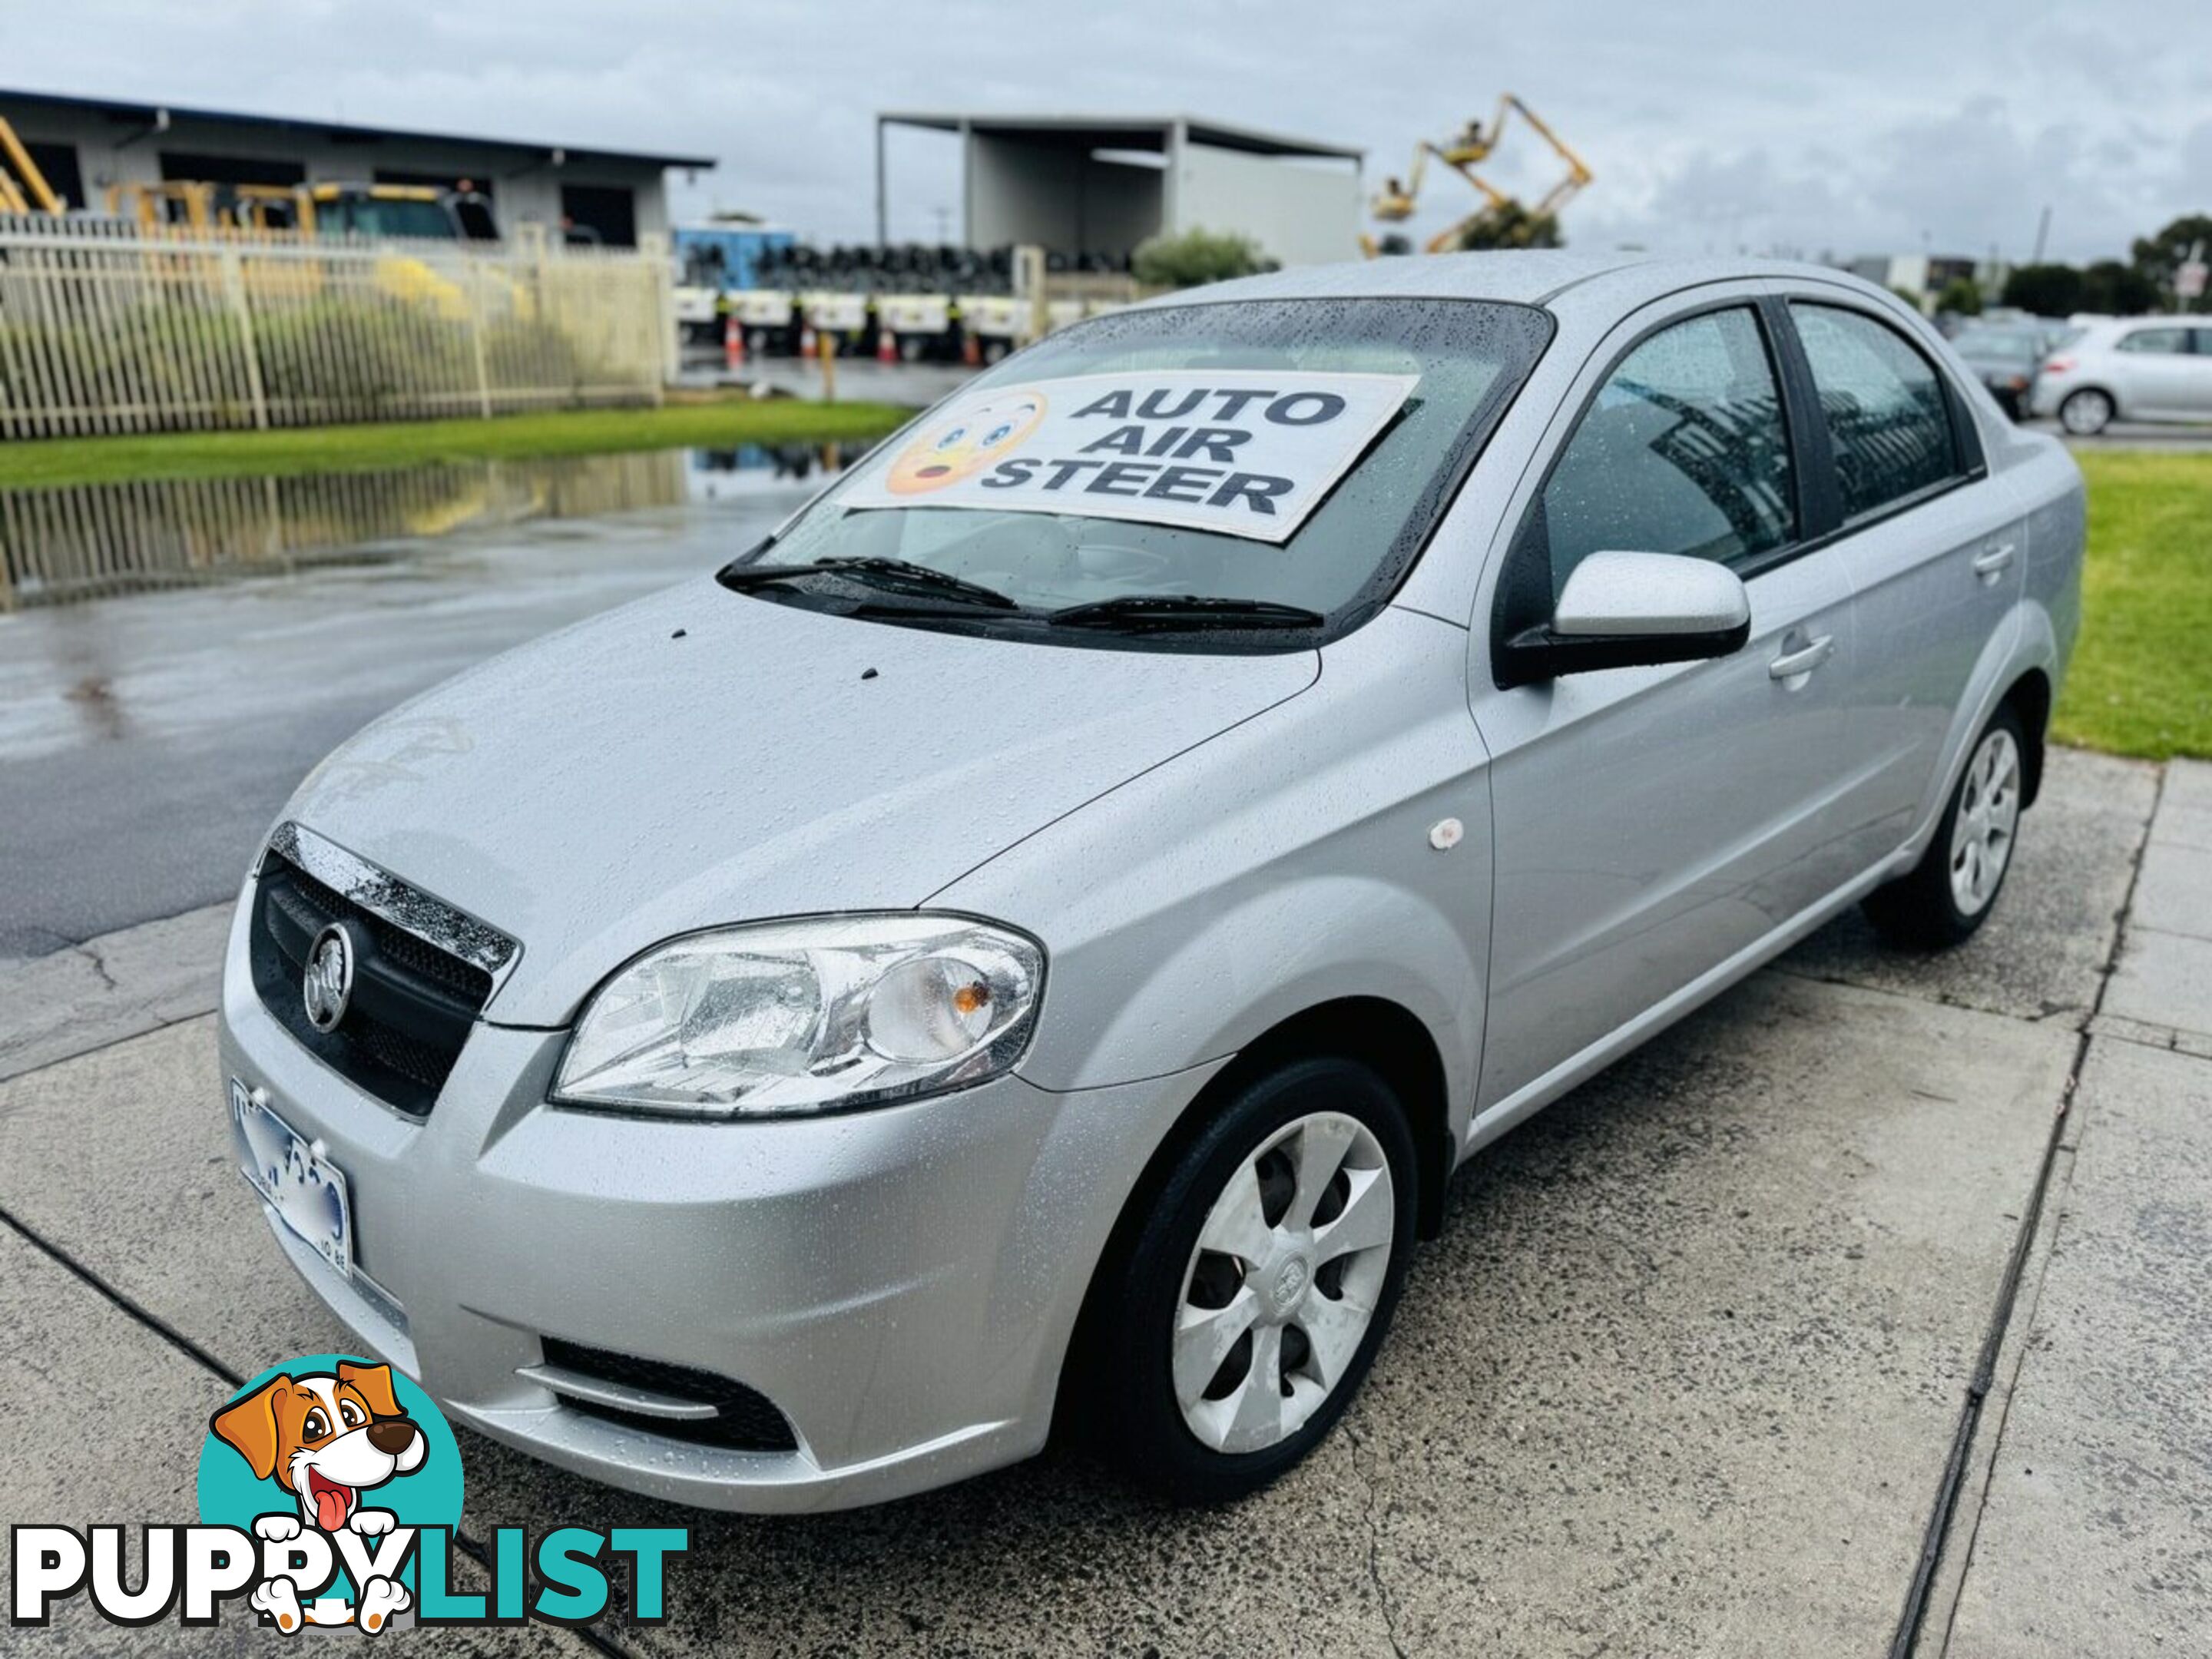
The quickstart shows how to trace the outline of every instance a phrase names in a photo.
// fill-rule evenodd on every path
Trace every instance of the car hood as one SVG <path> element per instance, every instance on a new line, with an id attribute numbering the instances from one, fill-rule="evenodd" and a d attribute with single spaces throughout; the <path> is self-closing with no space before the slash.
<path id="1" fill-rule="evenodd" d="M 681 932 L 776 915 L 915 906 L 1008 846 L 1139 773 L 1311 686 L 1319 654 L 1220 655 L 1085 648 L 979 638 L 840 617 L 728 592 L 707 579 L 622 608 L 494 659 L 382 717 L 333 752 L 303 783 L 285 815 L 520 940 L 521 957 L 486 1012 L 500 1024 L 559 1025 L 605 974 L 642 949 Z"/>

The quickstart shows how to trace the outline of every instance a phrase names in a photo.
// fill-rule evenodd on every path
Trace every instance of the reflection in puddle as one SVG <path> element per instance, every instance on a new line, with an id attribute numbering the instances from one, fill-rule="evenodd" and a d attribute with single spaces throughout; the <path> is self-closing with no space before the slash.
<path id="1" fill-rule="evenodd" d="M 822 479 L 859 457 L 866 446 L 827 444 L 471 463 L 310 477 L 151 481 L 0 492 L 0 611 L 289 570 L 306 564 L 400 558 L 413 550 L 407 544 L 466 530 L 722 501 Z"/>
<path id="2" fill-rule="evenodd" d="M 861 459 L 874 446 L 873 442 L 830 442 L 817 444 L 748 445 L 721 450 L 702 449 L 691 451 L 690 498 L 700 502 L 724 501 L 794 483 L 820 483 Z"/>

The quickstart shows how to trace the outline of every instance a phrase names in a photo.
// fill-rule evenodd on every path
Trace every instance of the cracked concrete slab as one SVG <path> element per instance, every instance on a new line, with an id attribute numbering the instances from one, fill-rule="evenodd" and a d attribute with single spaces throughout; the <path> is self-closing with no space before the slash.
<path id="1" fill-rule="evenodd" d="M 97 1047 L 214 1010 L 216 1006 L 223 943 L 232 907 L 225 902 L 143 924 L 32 958 L 0 961 L 0 1080 L 14 1077 Z"/>
<path id="2" fill-rule="evenodd" d="M 2108 1041 L 2093 1041 L 2076 1095 L 2080 1145 L 2049 1266 L 2033 1309 L 2021 1310 L 2030 1331 L 1975 1530 L 1945 1654 L 1955 1659 L 2070 1659 L 2203 1651 L 2212 1624 L 2212 1061 Z"/>
<path id="3" fill-rule="evenodd" d="M 1783 967 L 1815 977 L 1892 990 L 1954 1005 L 2079 1026 L 2086 1021 L 2112 948 L 2136 854 L 2142 844 L 2160 787 L 2159 771 L 2149 764 L 2056 748 L 2049 755 L 2042 793 L 2023 818 L 2015 858 L 1996 908 L 1978 933 L 1955 950 L 1927 955 L 1883 948 L 1863 914 L 1855 908 L 1827 925 L 1783 958 Z"/>

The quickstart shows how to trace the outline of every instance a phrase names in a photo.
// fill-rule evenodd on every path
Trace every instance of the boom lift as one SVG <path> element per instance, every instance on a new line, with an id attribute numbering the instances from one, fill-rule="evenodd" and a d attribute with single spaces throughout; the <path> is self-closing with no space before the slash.
<path id="1" fill-rule="evenodd" d="M 1376 221 L 1402 223 L 1413 215 L 1429 160 L 1431 155 L 1463 178 L 1483 199 L 1483 205 L 1430 239 L 1424 250 L 1433 254 L 1465 246 L 1469 235 L 1486 228 L 1503 229 L 1516 221 L 1553 218 L 1594 176 L 1581 158 L 1516 95 L 1508 93 L 1500 97 L 1496 114 L 1487 128 L 1474 119 L 1445 144 L 1424 140 L 1417 146 L 1406 179 L 1389 178 L 1371 201 L 1370 211 Z M 1532 208 L 1493 186 L 1475 170 L 1492 155 L 1515 112 L 1550 145 L 1566 166 L 1566 174 Z M 1380 251 L 1375 237 L 1362 235 L 1362 248 L 1371 257 Z"/>
<path id="2" fill-rule="evenodd" d="M 0 212 L 25 213 L 35 210 L 58 216 L 64 212 L 66 205 L 53 191 L 7 118 L 0 116 Z"/>

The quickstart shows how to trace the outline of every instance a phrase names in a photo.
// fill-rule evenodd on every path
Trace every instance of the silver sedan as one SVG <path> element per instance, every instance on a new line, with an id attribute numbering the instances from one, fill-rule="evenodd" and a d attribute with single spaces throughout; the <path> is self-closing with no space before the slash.
<path id="1" fill-rule="evenodd" d="M 368 1347 L 421 1380 L 455 1419 L 549 1461 L 627 1487 L 732 1510 L 810 1510 L 888 1499 L 1032 1455 L 1057 1423 L 1104 1443 L 1118 1467 L 1182 1498 L 1231 1498 L 1273 1479 L 1327 1435 L 1376 1360 L 1417 1238 L 1438 1226 L 1453 1170 L 1529 1115 L 1852 904 L 1904 947 L 1940 948 L 1972 934 L 2000 897 L 2079 618 L 2082 488 L 2056 442 L 2014 429 L 1934 331 L 1879 288 L 1814 266 L 1511 254 L 1397 260 L 1279 274 L 1179 296 L 1057 333 L 957 392 L 727 568 L 497 659 L 368 727 L 306 781 L 253 864 L 230 939 L 221 1047 L 241 1166 L 295 1264 Z"/>

